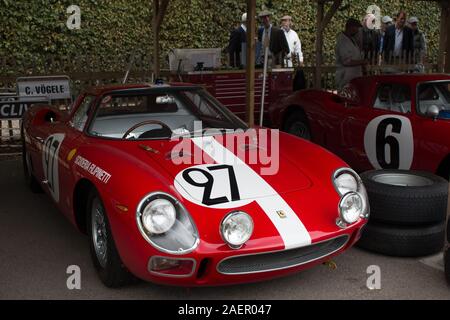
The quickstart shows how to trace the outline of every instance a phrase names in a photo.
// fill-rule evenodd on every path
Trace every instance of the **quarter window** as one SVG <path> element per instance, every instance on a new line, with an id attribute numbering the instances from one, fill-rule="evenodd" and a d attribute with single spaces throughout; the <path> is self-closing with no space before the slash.
<path id="1" fill-rule="evenodd" d="M 83 131 L 87 121 L 89 109 L 94 99 L 94 96 L 85 96 L 79 107 L 75 112 L 72 119 L 71 123 L 72 127 L 76 129 L 76 130 Z"/>

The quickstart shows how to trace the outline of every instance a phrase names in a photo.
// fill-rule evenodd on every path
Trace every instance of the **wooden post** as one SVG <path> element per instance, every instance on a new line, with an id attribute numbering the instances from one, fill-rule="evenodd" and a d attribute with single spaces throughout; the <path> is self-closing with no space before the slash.
<path id="1" fill-rule="evenodd" d="M 315 68 L 314 87 L 317 89 L 321 89 L 322 64 L 323 64 L 323 37 L 324 31 L 327 26 L 330 22 L 332 18 L 339 8 L 343 1 L 344 0 L 334 0 L 329 10 L 325 13 L 325 3 L 329 0 L 317 0 L 318 4 L 316 18 L 316 40 L 315 45 L 316 57 L 315 61 L 316 65 Z"/>
<path id="2" fill-rule="evenodd" d="M 443 68 L 439 68 L 444 70 L 445 73 L 450 73 L 450 37 L 447 31 L 449 26 L 450 20 L 450 1 L 441 1 L 441 17 L 440 36 L 439 63 Z"/>
<path id="3" fill-rule="evenodd" d="M 153 40 L 153 71 L 155 78 L 159 78 L 160 72 L 160 63 L 159 59 L 160 51 L 160 47 L 159 43 L 160 37 L 160 31 L 161 25 L 165 15 L 170 0 L 152 0 L 153 8 L 152 26 Z"/>
<path id="4" fill-rule="evenodd" d="M 323 22 L 324 14 L 325 0 L 318 0 L 318 5 L 316 15 L 316 30 L 315 53 L 315 69 L 314 86 L 317 90 L 321 88 L 321 68 L 323 61 L 323 31 L 321 27 Z"/>
<path id="5" fill-rule="evenodd" d="M 254 124 L 255 95 L 255 48 L 256 26 L 256 0 L 247 0 L 247 36 L 246 69 L 246 98 L 247 102 L 246 119 L 249 126 L 252 127 Z"/>
<path id="6" fill-rule="evenodd" d="M 442 72 L 444 70 L 445 60 L 445 49 L 447 37 L 447 32 L 443 32 L 442 30 L 445 30 L 446 26 L 446 18 L 445 20 L 446 12 L 446 5 L 447 7 L 446 1 L 440 1 L 439 3 L 441 8 L 440 23 L 439 44 L 438 61 L 437 59 L 438 67 L 438 72 Z"/>

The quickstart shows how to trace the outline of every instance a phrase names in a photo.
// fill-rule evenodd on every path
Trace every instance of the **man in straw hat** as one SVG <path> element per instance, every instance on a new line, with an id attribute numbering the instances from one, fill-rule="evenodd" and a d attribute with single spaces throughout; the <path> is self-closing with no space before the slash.
<path id="1" fill-rule="evenodd" d="M 266 10 L 264 10 L 259 13 L 258 17 L 261 19 L 262 27 L 258 31 L 258 40 L 261 47 L 259 61 L 264 61 L 264 56 L 265 48 L 269 48 L 269 55 L 272 59 L 272 64 L 276 67 L 280 67 L 283 63 L 285 57 L 290 51 L 289 46 L 283 31 L 279 28 L 272 25 L 271 21 L 271 17 L 272 13 Z"/>
<path id="2" fill-rule="evenodd" d="M 281 18 L 281 26 L 283 30 L 290 49 L 290 53 L 286 56 L 287 60 L 287 67 L 292 69 L 293 65 L 293 60 L 297 61 L 299 65 L 303 65 L 303 55 L 301 46 L 301 42 L 297 33 L 292 28 L 292 17 L 287 15 Z"/>

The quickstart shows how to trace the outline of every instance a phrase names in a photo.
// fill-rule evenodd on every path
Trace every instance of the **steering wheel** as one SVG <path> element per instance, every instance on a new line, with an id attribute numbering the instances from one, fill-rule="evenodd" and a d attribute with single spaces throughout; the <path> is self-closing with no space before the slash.
<path id="1" fill-rule="evenodd" d="M 122 139 L 126 139 L 130 133 L 137 129 L 138 128 L 145 125 L 154 124 L 160 125 L 162 127 L 169 130 L 171 133 L 172 131 L 169 126 L 162 122 L 158 120 L 146 120 L 141 122 L 140 122 L 128 129 L 123 136 Z"/>

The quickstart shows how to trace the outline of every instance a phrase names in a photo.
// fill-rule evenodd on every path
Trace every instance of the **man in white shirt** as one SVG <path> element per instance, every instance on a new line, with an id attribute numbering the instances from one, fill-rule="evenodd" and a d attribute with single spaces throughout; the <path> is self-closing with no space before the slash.
<path id="1" fill-rule="evenodd" d="M 289 45 L 290 51 L 286 57 L 288 69 L 293 67 L 293 60 L 295 59 L 298 61 L 299 65 L 303 65 L 303 55 L 301 46 L 301 42 L 298 35 L 295 31 L 291 29 L 292 27 L 292 16 L 284 16 L 281 20 L 281 25 L 286 37 L 286 39 Z"/>

